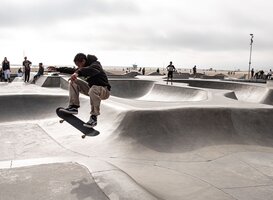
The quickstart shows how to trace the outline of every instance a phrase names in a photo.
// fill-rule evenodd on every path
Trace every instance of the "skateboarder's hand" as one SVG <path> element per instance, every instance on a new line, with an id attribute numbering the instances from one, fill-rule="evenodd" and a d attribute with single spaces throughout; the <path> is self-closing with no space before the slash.
<path id="1" fill-rule="evenodd" d="M 70 80 L 73 81 L 77 80 L 78 75 L 79 74 L 75 73 L 71 75 Z"/>

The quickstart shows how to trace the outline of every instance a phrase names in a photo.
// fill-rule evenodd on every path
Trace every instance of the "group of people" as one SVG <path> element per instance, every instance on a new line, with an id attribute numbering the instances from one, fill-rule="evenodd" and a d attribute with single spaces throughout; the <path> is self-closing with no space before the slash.
<path id="1" fill-rule="evenodd" d="M 139 68 L 138 72 L 142 72 L 142 75 L 145 75 L 145 67 L 141 68 L 140 66 L 140 70 Z"/>
<path id="2" fill-rule="evenodd" d="M 255 73 L 254 68 L 252 68 L 251 73 L 251 78 L 258 79 L 263 79 L 268 80 L 266 79 L 271 79 L 272 75 L 272 71 L 271 68 L 267 74 L 264 74 L 266 73 L 262 70 L 261 70 Z"/>
<path id="3" fill-rule="evenodd" d="M 24 68 L 24 82 L 29 82 L 30 78 L 30 75 L 32 62 L 27 59 L 27 57 L 24 57 L 24 60 L 22 64 Z M 35 83 L 39 77 L 43 75 L 44 73 L 44 68 L 43 63 L 39 63 L 39 67 L 38 71 L 36 75 L 34 75 L 32 83 Z M 22 73 L 21 69 L 19 69 L 18 71 L 18 75 L 21 72 Z"/>
<path id="4" fill-rule="evenodd" d="M 22 63 L 23 69 L 22 71 L 22 68 L 17 69 L 19 70 L 18 71 L 17 75 L 20 77 L 24 75 L 24 82 L 29 82 L 30 80 L 30 75 L 32 62 L 27 59 L 27 57 L 24 57 L 24 61 Z M 7 58 L 8 57 L 4 57 L 4 59 L 2 63 L 2 69 L 0 70 L 1 74 L 1 81 L 10 82 L 11 82 L 11 72 L 10 63 Z M 38 78 L 39 77 L 44 74 L 44 68 L 43 63 L 39 63 L 39 68 L 37 73 L 34 77 L 33 80 L 34 84 L 35 82 Z"/>

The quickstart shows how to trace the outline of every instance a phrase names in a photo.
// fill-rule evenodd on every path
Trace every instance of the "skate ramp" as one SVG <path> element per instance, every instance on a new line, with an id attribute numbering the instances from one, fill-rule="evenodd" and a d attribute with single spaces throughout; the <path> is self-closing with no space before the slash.
<path id="1" fill-rule="evenodd" d="M 272 92 L 269 91 L 273 89 L 268 88 L 263 85 L 252 84 L 242 83 L 238 83 L 232 82 L 232 83 L 225 81 L 213 81 L 193 80 L 175 80 L 175 82 L 179 82 L 188 83 L 190 87 L 206 88 L 215 89 L 230 90 L 234 91 L 236 98 L 233 99 L 237 99 L 243 101 L 257 103 L 262 103 L 266 104 L 273 105 L 273 99 Z M 231 96 L 232 99 L 234 96 Z"/>
<path id="2" fill-rule="evenodd" d="M 111 96 L 128 99 L 134 99 L 146 101 L 200 101 L 205 100 L 209 97 L 206 91 L 200 89 L 185 87 L 169 86 L 161 84 L 155 84 L 155 81 L 134 79 L 110 79 L 109 81 L 111 85 Z M 68 90 L 68 82 L 65 78 L 57 76 L 57 77 L 46 76 L 42 76 L 37 80 L 36 85 L 43 87 L 60 87 Z"/>
<path id="3" fill-rule="evenodd" d="M 33 120 L 50 118 L 51 117 L 55 117 L 55 112 L 56 108 L 62 105 L 67 105 L 68 101 L 68 95 L 63 95 L 31 94 L 8 94 L 6 95 L 0 95 L 0 100 L 1 110 L 0 121 L 3 122 L 23 120 Z"/>
<path id="4" fill-rule="evenodd" d="M 60 77 L 58 76 L 41 76 L 37 79 L 36 84 L 42 87 L 60 87 Z"/>
<path id="5" fill-rule="evenodd" d="M 261 103 L 271 105 L 273 105 L 273 90 L 272 88 L 268 88 L 266 91 L 266 92 L 263 96 L 260 102 Z"/>
<path id="6" fill-rule="evenodd" d="M 109 82 L 111 86 L 111 95 L 114 96 L 122 98 L 130 98 L 128 99 L 138 98 L 145 95 L 146 94 L 150 91 L 154 84 L 154 82 L 152 81 L 132 79 L 121 79 L 119 80 L 109 80 Z"/>
<path id="7" fill-rule="evenodd" d="M 140 100 L 147 101 L 165 101 L 169 102 L 176 101 L 200 101 L 205 100 L 209 97 L 206 91 L 199 89 L 184 87 L 170 86 L 161 84 L 157 84 L 153 81 L 142 80 L 138 80 L 134 79 L 135 80 L 110 80 L 111 87 L 111 95 L 117 97 L 123 98 Z"/>
<path id="8" fill-rule="evenodd" d="M 182 108 L 180 109 L 175 109 L 156 111 L 135 111 L 127 112 L 117 129 L 115 131 L 118 136 L 117 140 L 127 140 L 136 145 L 142 145 L 149 149 L 159 152 L 170 153 L 181 153 L 203 148 L 208 146 L 237 144 L 244 145 L 254 145 L 272 147 L 273 145 L 273 125 L 271 122 L 273 115 L 272 109 L 249 109 L 227 108 Z"/>
<path id="9" fill-rule="evenodd" d="M 22 93 L 12 95 L 5 84 L 5 91 L 0 94 L 0 103 L 2 110 L 1 122 L 2 132 L 2 150 L 8 159 L 14 158 L 19 159 L 22 155 L 24 159 L 42 156 L 53 156 L 57 160 L 63 160 L 57 156 L 66 156 L 73 160 L 84 158 L 89 165 L 93 164 L 95 159 L 111 163 L 114 167 L 101 169 L 101 165 L 95 166 L 96 171 L 92 175 L 96 183 L 110 199 L 118 199 L 121 193 L 129 193 L 137 199 L 144 199 L 142 194 L 148 194 L 147 199 L 168 199 L 172 200 L 185 199 L 220 199 L 235 200 L 234 195 L 239 194 L 238 200 L 255 198 L 263 199 L 265 193 L 272 197 L 271 185 L 273 185 L 272 176 L 273 141 L 272 130 L 273 106 L 231 100 L 238 98 L 236 92 L 218 89 L 185 87 L 184 84 L 172 86 L 152 81 L 140 81 L 118 80 L 112 84 L 115 96 L 102 102 L 101 113 L 97 129 L 102 133 L 98 136 L 82 140 L 79 132 L 66 123 L 60 124 L 55 113 L 55 108 L 67 104 L 68 97 L 55 88 L 50 88 L 51 93 L 41 92 L 36 85 L 24 85 L 25 89 L 14 88 Z M 88 97 L 81 96 L 81 108 L 78 116 L 85 121 L 89 116 L 90 106 Z M 2 160 L 8 168 L 18 162 L 17 160 L 7 162 Z M 107 179 L 109 174 L 121 173 L 123 176 L 114 176 L 111 180 Z M 135 188 L 140 188 L 139 196 L 134 195 Z M 18 122 L 22 126 L 29 124 L 23 129 L 17 126 Z M 77 194 L 82 195 L 86 194 L 87 189 Z M 35 94 L 30 94 L 29 90 L 37 90 Z M 271 100 L 262 98 L 258 101 L 269 101 Z M 253 193 L 249 194 L 245 189 L 250 189 Z M 116 193 L 112 192 L 114 188 L 118 188 Z M 31 125 L 32 121 L 39 125 Z M 9 128 L 9 132 L 4 131 Z"/>
<path id="10" fill-rule="evenodd" d="M 160 84 L 154 84 L 154 85 L 150 91 L 145 95 L 138 99 L 140 100 L 153 101 L 164 101 L 168 102 L 177 101 L 200 101 L 205 100 L 208 98 L 208 94 L 205 90 L 197 89 L 186 87 L 169 86 Z"/>
<path id="11" fill-rule="evenodd" d="M 20 197 L 30 199 L 43 197 L 47 198 L 84 199 L 109 199 L 113 198 L 128 199 L 158 199 L 136 182 L 128 175 L 118 168 L 104 161 L 100 161 L 90 157 L 88 154 L 92 153 L 87 147 L 92 143 L 91 147 L 97 149 L 92 152 L 98 155 L 103 151 L 98 146 L 102 139 L 109 134 L 106 130 L 101 137 L 97 137 L 89 138 L 89 141 L 80 139 L 81 134 L 70 125 L 66 123 L 60 124 L 55 112 L 57 107 L 67 105 L 68 96 L 64 95 L 56 95 L 53 89 L 51 94 L 40 92 L 43 94 L 12 94 L 0 95 L 1 112 L 0 124 L 1 128 L 0 132 L 1 138 L 0 181 L 0 186 L 2 183 L 2 197 L 5 199 L 12 199 Z M 89 98 L 83 96 L 81 99 L 82 104 L 79 116 L 81 119 L 88 118 L 90 109 Z M 102 124 L 105 129 L 113 120 L 115 109 L 108 107 L 104 114 L 108 114 L 108 120 L 106 119 Z M 28 188 L 36 188 L 37 193 L 33 193 Z M 56 172 L 62 175 L 58 178 L 54 177 Z M 76 163 L 82 163 L 85 165 L 79 168 Z M 25 87 L 35 88 L 34 85 L 25 85 Z M 78 147 L 83 153 L 73 148 Z M 82 179 L 82 176 L 86 177 L 86 181 Z M 71 165 L 65 162 L 74 162 Z M 48 188 L 42 187 L 47 184 Z M 84 173 L 79 174 L 82 169 Z M 37 173 L 43 171 L 45 174 Z M 83 143 L 80 146 L 78 142 Z M 12 179 L 16 176 L 16 180 Z"/>

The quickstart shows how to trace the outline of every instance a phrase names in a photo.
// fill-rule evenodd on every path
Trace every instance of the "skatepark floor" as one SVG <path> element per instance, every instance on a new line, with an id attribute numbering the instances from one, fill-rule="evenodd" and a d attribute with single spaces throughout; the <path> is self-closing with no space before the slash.
<path id="1" fill-rule="evenodd" d="M 228 83 L 216 80 L 207 81 L 190 79 L 186 81 L 178 80 L 168 86 L 162 77 L 140 76 L 134 79 L 111 79 L 112 95 L 108 100 L 102 102 L 101 112 L 96 129 L 100 131 L 100 135 L 83 139 L 80 132 L 67 123 L 60 124 L 54 109 L 68 104 L 68 92 L 63 85 L 59 87 L 41 87 L 42 83 L 36 85 L 20 82 L 0 83 L 0 143 L 0 199 L 8 200 L 27 199 L 160 199 L 172 200 L 185 199 L 237 200 L 272 199 L 273 193 L 273 122 L 273 103 L 272 88 L 265 85 Z M 85 121 L 89 118 L 89 98 L 81 94 L 81 104 L 78 117 Z M 67 77 L 60 77 L 62 84 L 67 84 Z"/>

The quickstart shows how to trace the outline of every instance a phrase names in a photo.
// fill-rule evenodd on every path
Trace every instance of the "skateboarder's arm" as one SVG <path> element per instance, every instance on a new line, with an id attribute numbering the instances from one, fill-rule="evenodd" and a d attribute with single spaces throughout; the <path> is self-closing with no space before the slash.
<path id="1" fill-rule="evenodd" d="M 81 69 L 77 71 L 77 73 L 79 76 L 83 76 L 87 77 L 87 76 L 91 77 L 96 75 L 100 73 L 100 70 L 96 68 L 99 68 L 99 65 L 98 67 L 96 66 L 92 66 L 92 65 L 87 67 L 81 68 Z"/>
<path id="2" fill-rule="evenodd" d="M 65 67 L 58 67 L 60 68 L 55 68 L 56 70 L 57 71 L 61 73 L 70 74 L 71 74 L 75 73 L 76 69 L 77 68 Z"/>
<path id="3" fill-rule="evenodd" d="M 76 69 L 77 68 L 64 67 L 60 67 L 56 69 L 58 70 L 57 71 L 61 73 L 71 74 L 75 73 Z"/>
<path id="4" fill-rule="evenodd" d="M 97 74 L 101 72 L 99 70 L 94 68 L 94 66 L 92 67 L 93 66 L 89 66 L 87 67 L 79 68 L 71 75 L 70 79 L 71 81 L 75 81 L 76 80 L 78 76 L 89 77 L 87 76 L 91 77 L 95 76 Z"/>

